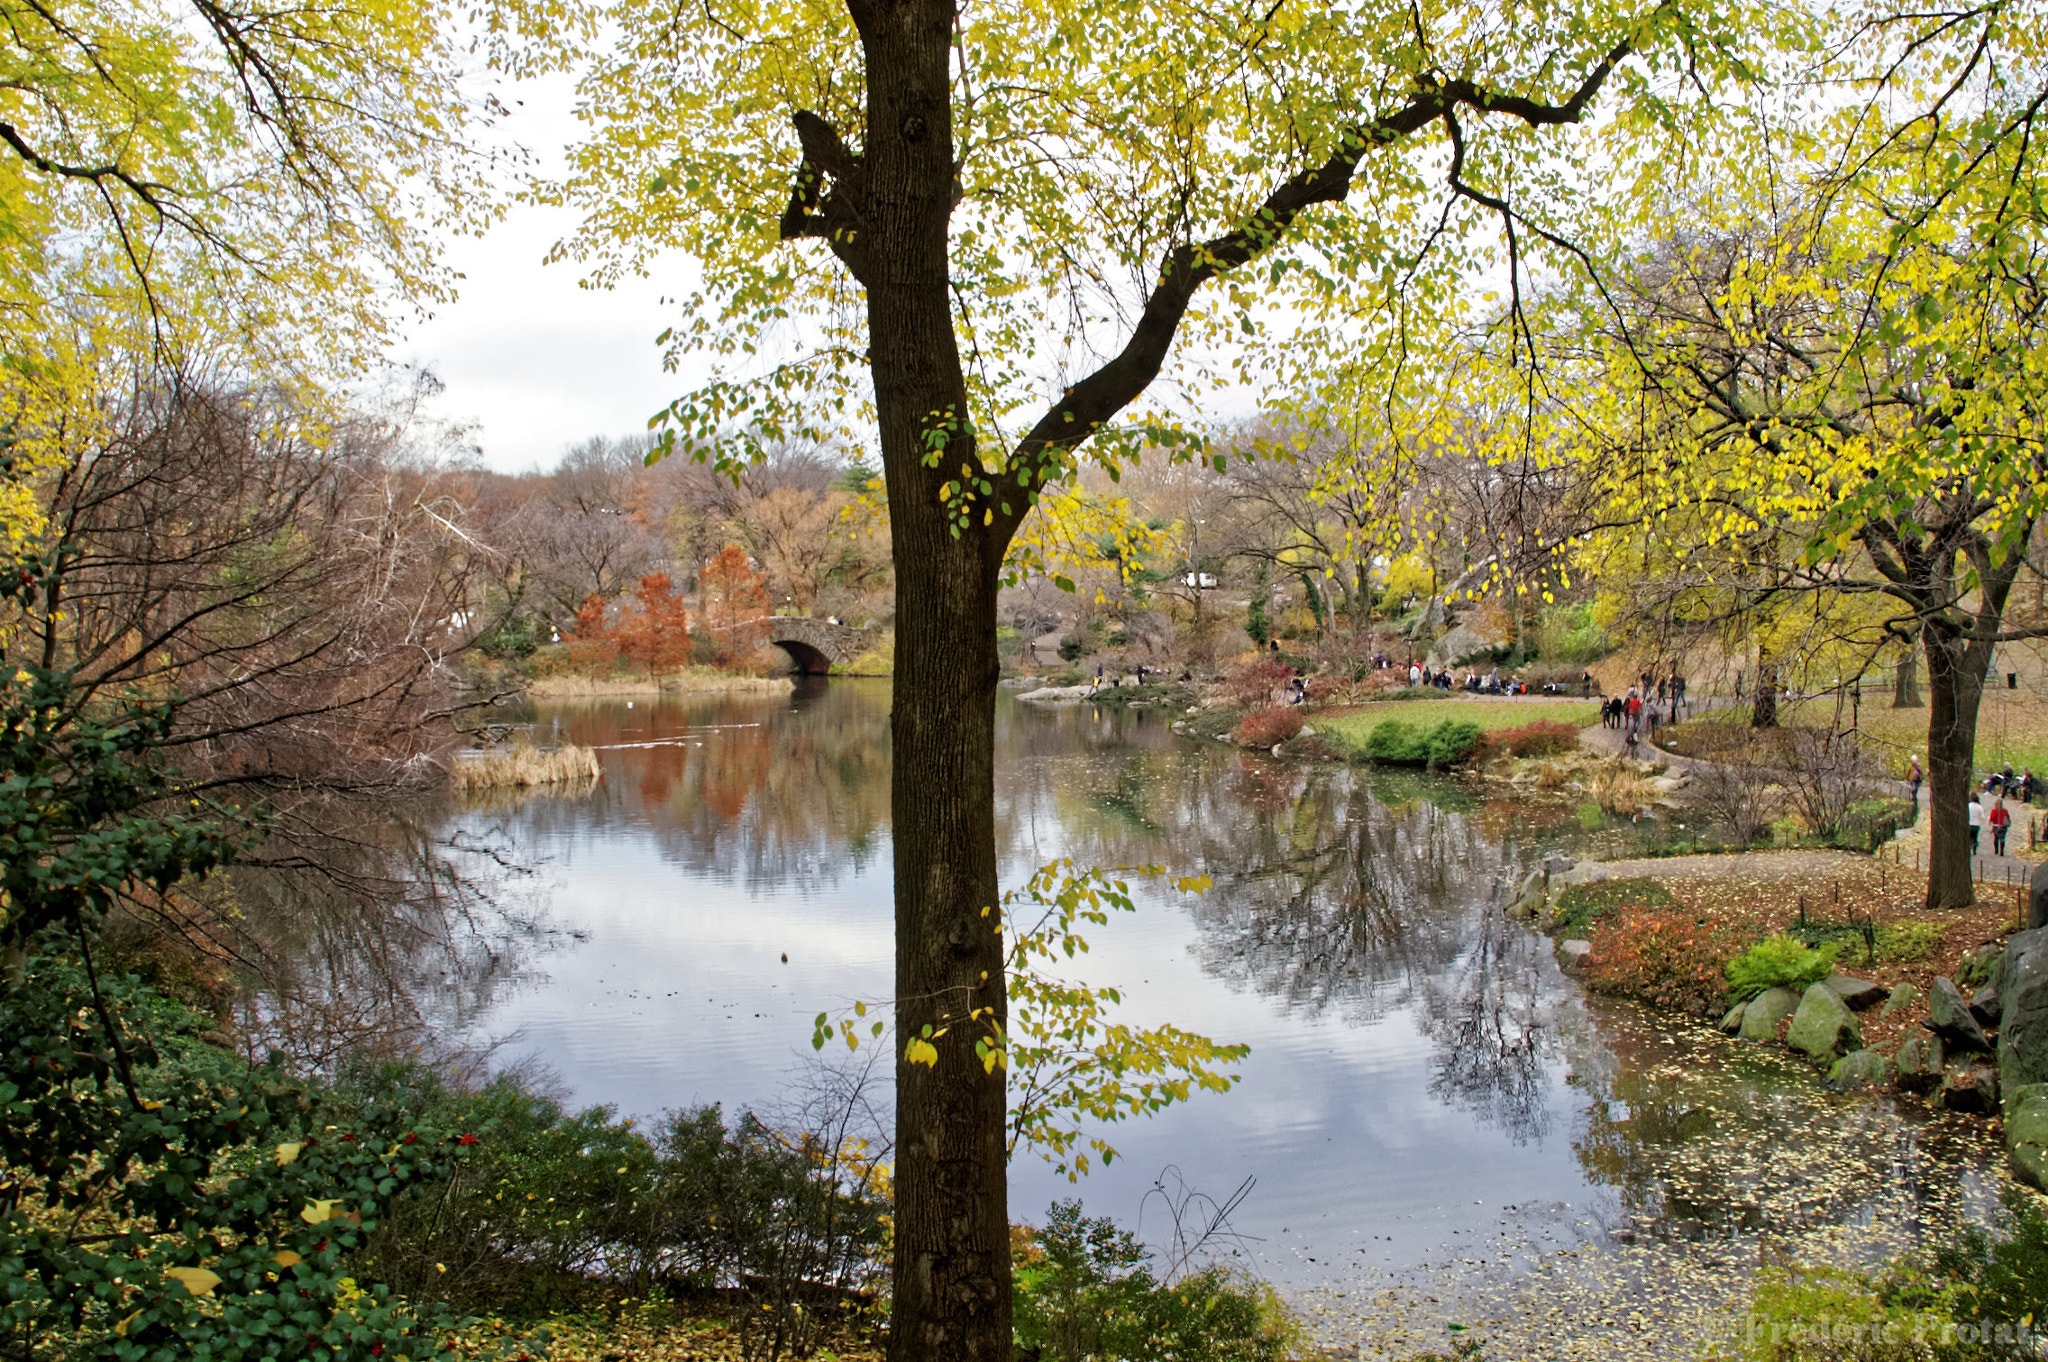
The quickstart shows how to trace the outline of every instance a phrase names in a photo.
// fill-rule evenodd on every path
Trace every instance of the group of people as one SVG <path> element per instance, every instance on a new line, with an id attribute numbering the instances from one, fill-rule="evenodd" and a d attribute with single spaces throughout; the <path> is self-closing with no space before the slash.
<path id="1" fill-rule="evenodd" d="M 1516 696 L 1530 694 L 1528 682 L 1518 677 L 1503 678 L 1496 667 L 1483 677 L 1477 671 L 1468 671 L 1460 683 L 1449 668 L 1434 670 L 1412 661 L 1409 668 L 1409 683 L 1411 687 L 1423 687 L 1444 690 L 1462 690 L 1468 693 L 1499 696 Z M 1546 685 L 1545 694 L 1555 694 L 1555 688 Z"/>
<path id="2" fill-rule="evenodd" d="M 1969 842 L 1972 854 L 1979 853 L 1983 828 L 1989 827 L 1992 835 L 1992 855 L 2004 856 L 2013 821 L 2012 812 L 2007 806 L 2007 798 L 2015 799 L 2023 806 L 2030 806 L 2035 798 L 2048 791 L 2048 784 L 2027 769 L 2016 775 L 2009 761 L 2002 769 L 1987 776 L 1979 789 L 1972 791 L 1967 808 Z M 1909 763 L 1907 782 L 1916 817 L 1924 776 L 1919 757 L 1915 753 Z"/>

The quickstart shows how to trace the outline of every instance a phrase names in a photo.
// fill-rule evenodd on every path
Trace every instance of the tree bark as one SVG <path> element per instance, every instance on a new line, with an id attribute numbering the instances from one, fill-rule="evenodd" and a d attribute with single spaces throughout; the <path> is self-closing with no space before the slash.
<path id="1" fill-rule="evenodd" d="M 1897 667 L 1893 708 L 1917 708 L 1925 705 L 1918 683 L 1918 656 L 1916 650 L 1910 647 L 1905 651 Z"/>
<path id="2" fill-rule="evenodd" d="M 1779 667 L 1760 646 L 1752 703 L 1751 727 L 1756 728 L 1772 728 L 1777 726 L 1777 697 L 1779 682 Z"/>
<path id="3" fill-rule="evenodd" d="M 1986 660 L 1973 655 L 1990 651 L 1971 644 L 1955 633 L 1930 626 L 1923 632 L 1927 654 L 1930 707 L 1927 766 L 1930 819 L 1929 873 L 1926 906 L 1930 909 L 1966 907 L 1975 901 L 1966 807 L 1974 780 L 1975 735 Z"/>
<path id="4" fill-rule="evenodd" d="M 869 76 L 866 138 L 859 164 L 820 123 L 804 145 L 840 164 L 835 174 L 858 185 L 859 234 L 848 262 L 866 289 L 871 369 L 898 577 L 891 789 L 896 920 L 896 1191 L 890 1357 L 898 1362 L 1009 1362 L 1012 1349 L 1004 1073 L 984 1071 L 974 1043 L 1006 1018 L 994 826 L 993 769 L 997 580 L 1014 519 L 959 518 L 946 487 L 964 465 L 979 466 L 951 306 L 948 232 L 955 191 L 948 60 L 953 8 L 942 0 L 854 1 Z M 908 1045 L 924 1038 L 937 1050 L 931 1065 L 908 1060 Z"/>

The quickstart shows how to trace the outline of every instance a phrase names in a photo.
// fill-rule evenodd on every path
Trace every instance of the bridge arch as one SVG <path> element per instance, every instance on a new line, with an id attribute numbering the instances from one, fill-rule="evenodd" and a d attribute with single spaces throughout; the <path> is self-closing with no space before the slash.
<path id="1" fill-rule="evenodd" d="M 833 665 L 852 661 L 875 646 L 880 634 L 878 627 L 857 628 L 814 617 L 796 616 L 776 616 L 769 619 L 767 642 L 782 649 L 791 659 L 798 672 L 815 675 L 827 673 Z"/>

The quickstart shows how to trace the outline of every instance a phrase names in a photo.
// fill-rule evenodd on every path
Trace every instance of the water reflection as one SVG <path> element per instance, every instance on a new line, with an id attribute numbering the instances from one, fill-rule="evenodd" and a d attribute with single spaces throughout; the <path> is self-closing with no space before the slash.
<path id="1" fill-rule="evenodd" d="M 1109 1133 L 1126 1157 L 1083 1185 L 1092 1207 L 1135 1219 L 1154 1176 L 1173 1163 L 1198 1187 L 1222 1191 L 1257 1173 L 1258 1193 L 1236 1217 L 1271 1271 L 1293 1277 L 1420 1261 L 1494 1225 L 1506 1207 L 1554 1206 L 1562 1236 L 1624 1225 L 1683 1235 L 1739 1231 L 1788 1216 L 1865 1214 L 1853 1188 L 1825 1203 L 1787 1199 L 1785 1169 L 1721 1154 L 1747 1147 L 1731 1133 L 1813 1120 L 1806 1103 L 1832 1101 L 1801 1072 L 1668 1062 L 1660 1029 L 1623 1026 L 1561 978 L 1546 941 L 1503 919 L 1500 894 L 1538 854 L 1582 835 L 1570 812 L 1492 801 L 1447 781 L 1279 761 L 1173 735 L 1164 714 L 1020 705 L 1006 695 L 997 709 L 997 829 L 1006 882 L 1059 855 L 1098 865 L 1163 863 L 1177 874 L 1208 872 L 1215 888 L 1192 901 L 1148 888 L 1141 913 L 1098 932 L 1077 970 L 1126 988 L 1131 1023 L 1173 1022 L 1254 1047 L 1240 1088 Z M 811 682 L 790 696 L 677 697 L 557 708 L 535 716 L 542 729 L 600 749 L 606 779 L 583 798 L 535 798 L 492 821 L 550 878 L 553 921 L 584 939 L 544 961 L 545 974 L 499 992 L 479 1027 L 515 1029 L 581 1098 L 644 1112 L 696 1101 L 769 1104 L 787 1078 L 817 1010 L 890 991 L 891 935 L 886 685 Z M 1012 1172 L 1014 1210 L 1025 1217 L 1072 1189 L 1022 1158 Z M 1921 1139 L 1909 1120 L 1865 1104 L 1844 1128 L 1867 1122 L 1873 1151 Z"/>

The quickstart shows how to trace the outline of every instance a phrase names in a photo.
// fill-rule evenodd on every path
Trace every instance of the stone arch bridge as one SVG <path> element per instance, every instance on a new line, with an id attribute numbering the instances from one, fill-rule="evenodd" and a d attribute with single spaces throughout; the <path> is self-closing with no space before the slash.
<path id="1" fill-rule="evenodd" d="M 767 642 L 784 650 L 791 658 L 797 671 L 807 674 L 825 674 L 833 664 L 851 662 L 875 646 L 883 632 L 879 626 L 860 628 L 835 623 L 826 619 L 802 616 L 773 616 L 768 619 L 769 628 Z"/>

